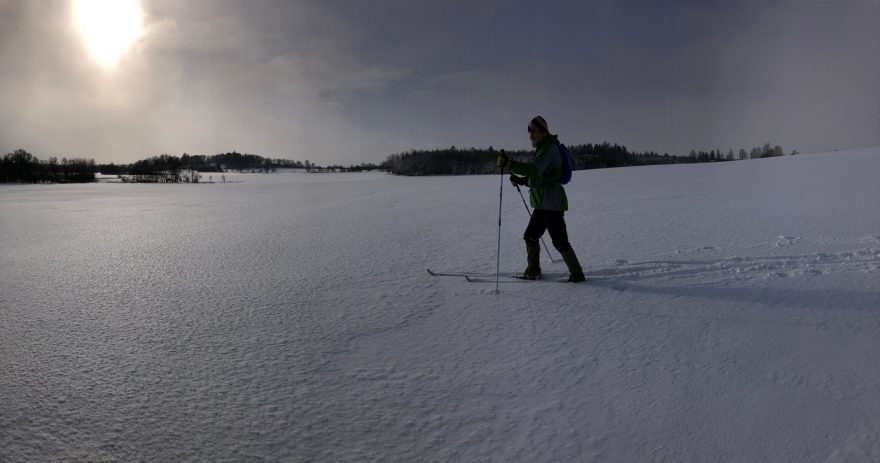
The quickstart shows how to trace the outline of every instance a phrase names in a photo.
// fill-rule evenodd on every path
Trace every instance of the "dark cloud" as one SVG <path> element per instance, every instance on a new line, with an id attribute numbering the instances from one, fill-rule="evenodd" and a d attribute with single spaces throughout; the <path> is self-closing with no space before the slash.
<path id="1" fill-rule="evenodd" d="M 128 161 L 157 153 L 213 153 L 231 149 L 322 162 L 378 161 L 391 153 L 415 147 L 468 146 L 526 147 L 526 121 L 540 112 L 568 142 L 613 141 L 641 149 L 683 154 L 691 149 L 740 148 L 770 141 L 803 151 L 880 145 L 880 53 L 880 2 L 609 2 L 319 1 L 143 0 L 148 22 L 145 35 L 113 73 L 104 72 L 89 61 L 70 23 L 68 2 L 55 0 L 0 0 L 0 97 L 16 110 L 0 114 L 0 151 L 24 147 L 40 155 L 93 156 L 102 161 Z"/>

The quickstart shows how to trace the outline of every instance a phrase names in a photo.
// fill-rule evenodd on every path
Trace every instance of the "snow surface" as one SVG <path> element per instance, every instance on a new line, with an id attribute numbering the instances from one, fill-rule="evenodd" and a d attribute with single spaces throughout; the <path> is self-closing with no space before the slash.
<path id="1" fill-rule="evenodd" d="M 502 281 L 500 295 L 493 295 L 494 284 L 428 275 L 425 270 L 495 273 L 499 176 L 402 178 L 381 174 L 226 174 L 245 183 L 182 185 L 119 184 L 0 186 L 0 461 L 152 460 L 157 461 L 654 461 L 821 462 L 880 461 L 880 150 L 876 149 L 717 164 L 578 171 L 568 189 L 572 210 L 566 215 L 571 239 L 591 281 L 580 285 Z M 504 183 L 501 266 L 507 273 L 523 269 L 526 213 L 515 189 Z M 565 266 L 544 256 L 544 271 L 561 280 Z"/>

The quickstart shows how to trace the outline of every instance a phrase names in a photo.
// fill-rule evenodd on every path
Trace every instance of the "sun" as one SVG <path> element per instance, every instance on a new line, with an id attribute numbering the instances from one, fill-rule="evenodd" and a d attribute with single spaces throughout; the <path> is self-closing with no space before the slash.
<path id="1" fill-rule="evenodd" d="M 120 59 L 143 34 L 143 12 L 139 0 L 74 0 L 72 5 L 73 19 L 74 24 L 79 31 L 90 55 L 99 65 L 107 69 L 113 69 Z"/>

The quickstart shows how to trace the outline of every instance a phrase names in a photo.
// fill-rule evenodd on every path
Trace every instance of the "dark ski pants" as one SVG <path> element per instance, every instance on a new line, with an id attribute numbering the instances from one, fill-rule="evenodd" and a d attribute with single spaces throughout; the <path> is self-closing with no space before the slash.
<path id="1" fill-rule="evenodd" d="M 545 231 L 549 232 L 553 245 L 558 251 L 564 252 L 572 248 L 568 240 L 566 225 L 563 211 L 556 211 L 536 209 L 533 213 L 524 234 L 525 241 L 538 242 Z"/>

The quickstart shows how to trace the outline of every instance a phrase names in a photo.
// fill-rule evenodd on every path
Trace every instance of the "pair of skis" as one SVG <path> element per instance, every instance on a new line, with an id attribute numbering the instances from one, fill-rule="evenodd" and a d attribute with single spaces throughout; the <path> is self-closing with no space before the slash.
<path id="1" fill-rule="evenodd" d="M 469 272 L 437 272 L 427 269 L 427 272 L 434 277 L 454 277 L 463 278 L 470 283 L 495 283 L 496 281 L 496 275 L 494 274 Z M 497 277 L 502 278 L 509 282 L 520 282 L 537 281 L 523 277 L 519 274 L 499 274 Z"/>
<path id="2" fill-rule="evenodd" d="M 494 274 L 467 272 L 437 272 L 427 269 L 429 274 L 434 277 L 455 277 L 464 278 L 467 282 L 476 283 L 494 283 L 496 275 Z M 499 277 L 506 279 L 517 279 L 517 275 L 513 274 L 500 274 Z"/>

